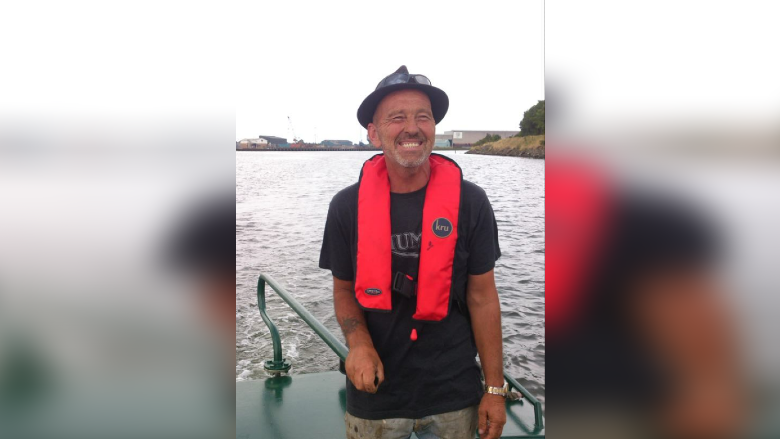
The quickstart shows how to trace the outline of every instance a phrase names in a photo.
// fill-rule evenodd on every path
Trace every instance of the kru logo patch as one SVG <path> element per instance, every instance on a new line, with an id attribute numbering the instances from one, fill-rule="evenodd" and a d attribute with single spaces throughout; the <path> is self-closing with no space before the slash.
<path id="1" fill-rule="evenodd" d="M 437 237 L 441 238 L 445 238 L 449 236 L 452 232 L 453 227 L 451 223 L 448 219 L 442 217 L 437 219 L 433 223 L 432 228 L 433 232 Z"/>
<path id="2" fill-rule="evenodd" d="M 365 293 L 369 295 L 375 295 L 373 296 L 379 295 L 383 292 L 379 289 L 375 288 L 369 288 L 365 290 Z"/>

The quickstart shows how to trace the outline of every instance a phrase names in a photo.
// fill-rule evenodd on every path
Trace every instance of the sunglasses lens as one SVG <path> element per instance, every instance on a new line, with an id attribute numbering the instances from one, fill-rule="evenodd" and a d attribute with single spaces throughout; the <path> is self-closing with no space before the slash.
<path id="1" fill-rule="evenodd" d="M 427 85 L 431 85 L 431 81 L 426 77 L 422 75 L 412 75 L 416 83 Z"/>
<path id="2" fill-rule="evenodd" d="M 376 88 L 378 89 L 386 86 L 403 83 L 409 83 L 413 82 L 418 84 L 431 85 L 431 81 L 426 77 L 422 75 L 411 75 L 404 73 L 397 73 L 390 75 L 381 81 Z"/>
<path id="3" fill-rule="evenodd" d="M 381 80 L 380 84 L 376 87 L 379 88 L 395 84 L 404 83 L 408 82 L 409 78 L 409 75 L 404 73 L 397 73 L 391 75 L 387 77 L 382 81 Z"/>

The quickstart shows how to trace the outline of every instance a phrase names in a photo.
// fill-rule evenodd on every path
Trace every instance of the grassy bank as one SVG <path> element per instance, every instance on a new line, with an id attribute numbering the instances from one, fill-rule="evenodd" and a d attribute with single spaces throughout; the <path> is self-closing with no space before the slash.
<path id="1" fill-rule="evenodd" d="M 499 155 L 504 156 L 513 156 L 535 158 L 545 158 L 544 134 L 539 136 L 514 137 L 502 139 L 498 141 L 489 143 L 471 148 L 468 154 Z"/>

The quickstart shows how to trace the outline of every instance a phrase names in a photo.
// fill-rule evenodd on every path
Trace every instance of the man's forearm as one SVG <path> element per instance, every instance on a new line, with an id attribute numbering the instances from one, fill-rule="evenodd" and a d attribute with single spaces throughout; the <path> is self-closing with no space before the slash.
<path id="1" fill-rule="evenodd" d="M 478 352 L 484 375 L 486 384 L 498 387 L 503 385 L 503 355 L 500 310 L 497 300 L 494 304 L 486 304 L 479 306 L 470 306 L 469 309 L 471 315 L 473 326 L 473 330 Z"/>
<path id="2" fill-rule="evenodd" d="M 350 348 L 360 345 L 374 346 L 367 328 L 363 311 L 359 306 L 354 296 L 352 282 L 338 280 L 334 278 L 334 307 L 337 320 L 345 337 L 346 342 Z"/>
<path id="3" fill-rule="evenodd" d="M 486 384 L 497 387 L 503 385 L 503 356 L 500 306 L 492 271 L 484 275 L 476 276 L 470 276 L 467 297 L 467 302 L 472 324 L 472 328 L 485 379 Z"/>

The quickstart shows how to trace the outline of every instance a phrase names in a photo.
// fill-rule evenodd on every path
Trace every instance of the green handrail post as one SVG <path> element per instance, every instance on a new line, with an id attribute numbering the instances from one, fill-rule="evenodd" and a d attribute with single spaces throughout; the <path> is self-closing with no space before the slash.
<path id="1" fill-rule="evenodd" d="M 278 375 L 283 372 L 287 373 L 291 367 L 291 364 L 282 358 L 282 351 L 281 342 L 278 330 L 266 313 L 265 298 L 265 281 L 262 275 L 258 280 L 257 296 L 258 294 L 258 307 L 262 318 L 268 327 L 271 334 L 274 353 L 273 360 L 265 361 L 264 368 L 269 371 Z"/>

